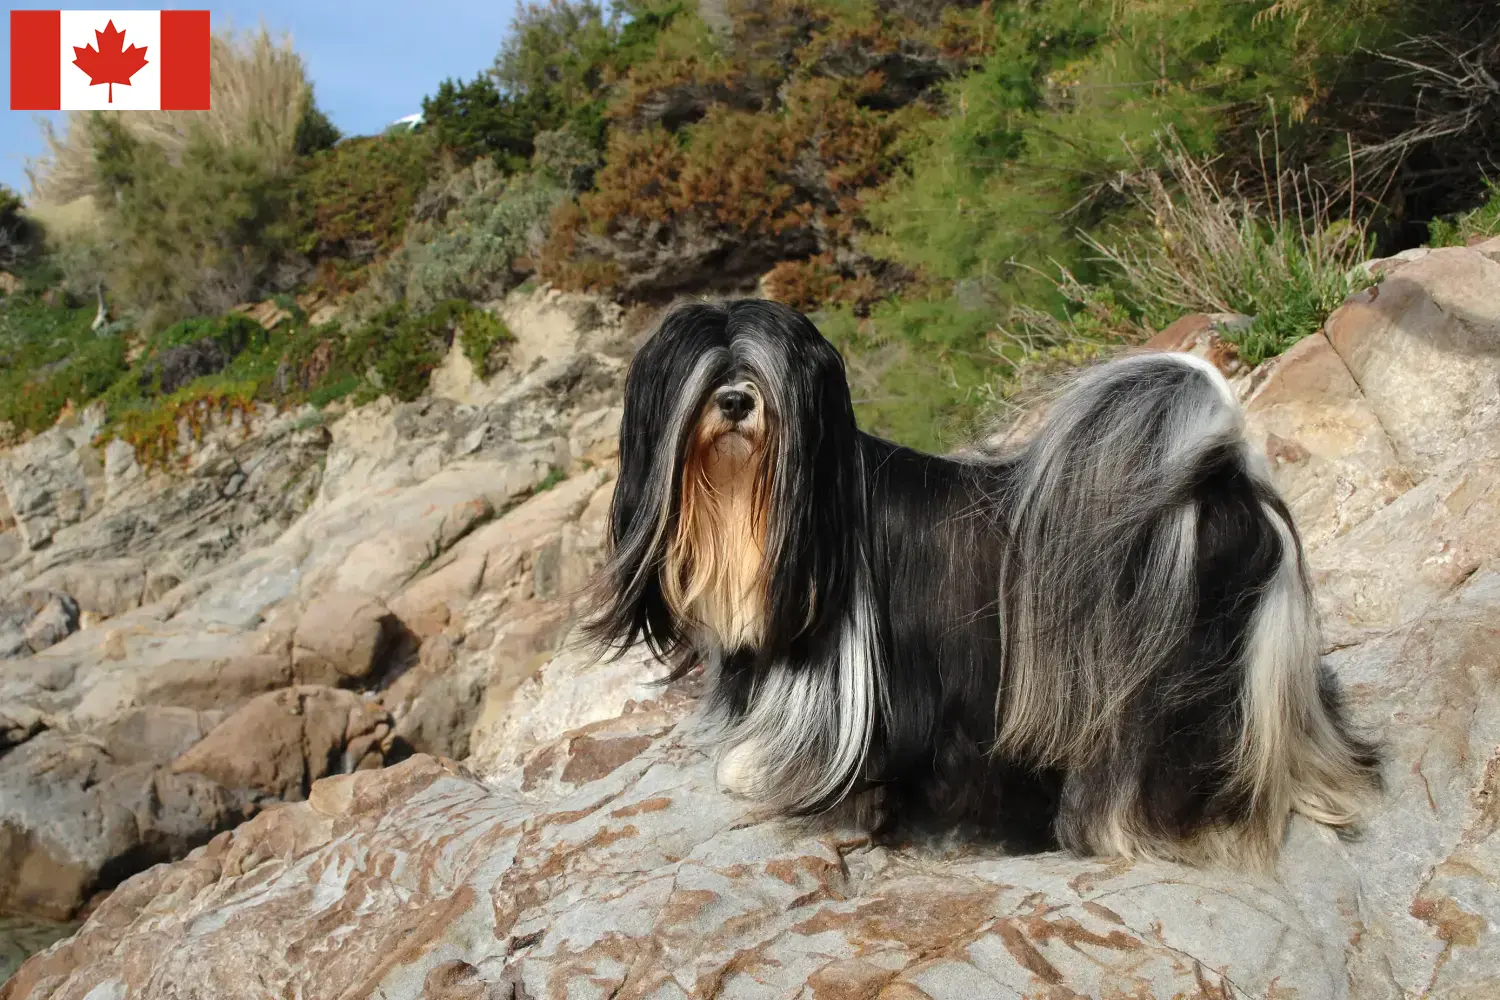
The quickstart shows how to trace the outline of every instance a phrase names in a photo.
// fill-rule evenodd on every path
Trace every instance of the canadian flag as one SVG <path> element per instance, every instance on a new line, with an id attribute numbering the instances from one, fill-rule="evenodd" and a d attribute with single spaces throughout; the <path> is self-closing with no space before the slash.
<path id="1" fill-rule="evenodd" d="M 210 19 L 208 10 L 30 11 L 11 10 L 11 110 L 202 110 L 210 108 Z"/>

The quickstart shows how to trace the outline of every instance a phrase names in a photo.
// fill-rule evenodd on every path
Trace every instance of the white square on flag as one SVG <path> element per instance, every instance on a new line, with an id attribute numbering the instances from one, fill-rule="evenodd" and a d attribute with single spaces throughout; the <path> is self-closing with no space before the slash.
<path id="1" fill-rule="evenodd" d="M 161 60 L 160 17 L 158 11 L 90 11 L 60 10 L 60 107 L 69 110 L 157 110 L 161 106 Z M 143 49 L 144 64 L 130 76 L 128 86 L 117 83 L 93 83 L 86 66 L 92 53 L 86 51 L 81 54 L 85 66 L 78 65 L 79 54 L 75 50 L 102 50 L 106 68 L 111 57 L 109 25 L 124 36 L 117 41 L 125 56 L 130 56 L 136 48 Z"/>
<path id="2" fill-rule="evenodd" d="M 209 108 L 209 11 L 106 10 L 96 11 L 65 10 L 61 11 L 11 11 L 11 106 L 13 110 L 189 110 Z"/>

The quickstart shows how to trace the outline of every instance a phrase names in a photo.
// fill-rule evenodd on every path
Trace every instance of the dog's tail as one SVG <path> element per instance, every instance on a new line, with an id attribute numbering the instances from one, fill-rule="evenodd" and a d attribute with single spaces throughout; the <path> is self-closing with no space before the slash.
<path id="1" fill-rule="evenodd" d="M 1284 819 L 1292 809 L 1334 826 L 1351 825 L 1378 784 L 1375 752 L 1351 733 L 1342 715 L 1335 686 L 1320 664 L 1317 620 L 1294 522 L 1271 483 L 1265 460 L 1244 438 L 1243 414 L 1229 385 L 1212 365 L 1188 354 L 1134 355 L 1087 370 L 1055 401 L 1039 431 L 1014 460 L 1008 505 L 1011 540 L 1002 591 L 1006 644 L 999 704 L 997 751 L 1030 756 L 1045 764 L 1111 776 L 1112 789 L 1092 792 L 1111 832 L 1084 835 L 1096 849 L 1126 850 L 1149 835 L 1148 828 L 1216 821 L 1189 793 L 1169 802 L 1152 792 L 1149 770 L 1218 765 L 1220 797 L 1234 799 L 1217 821 L 1259 828 L 1257 840 L 1279 842 Z"/>

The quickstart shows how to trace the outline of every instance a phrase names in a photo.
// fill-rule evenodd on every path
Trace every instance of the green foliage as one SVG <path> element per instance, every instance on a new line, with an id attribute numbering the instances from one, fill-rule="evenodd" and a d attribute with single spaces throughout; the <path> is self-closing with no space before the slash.
<path id="1" fill-rule="evenodd" d="M 194 439 L 201 439 L 205 431 L 215 419 L 221 419 L 236 411 L 248 416 L 254 413 L 254 398 L 257 388 L 254 382 L 234 382 L 208 376 L 181 388 L 170 395 L 135 405 L 119 405 L 110 413 L 113 418 L 103 436 L 120 439 L 130 444 L 139 463 L 147 469 L 167 465 L 178 447 L 184 430 Z"/>
<path id="2" fill-rule="evenodd" d="M 351 283 L 360 267 L 394 249 L 400 242 L 413 206 L 436 167 L 436 147 L 428 133 L 403 130 L 380 136 L 348 139 L 307 159 L 292 184 L 292 207 L 298 231 L 298 250 L 318 260 L 323 283 L 337 287 Z"/>
<path id="3" fill-rule="evenodd" d="M 267 332 L 254 320 L 240 313 L 230 313 L 219 317 L 202 317 L 179 321 L 154 336 L 144 357 L 148 360 L 171 348 L 209 340 L 217 344 L 231 359 L 252 346 L 266 344 Z"/>
<path id="4" fill-rule="evenodd" d="M 319 110 L 309 90 L 303 113 L 297 124 L 293 140 L 293 148 L 296 155 L 305 156 L 333 148 L 341 138 L 341 133 L 324 112 Z"/>
<path id="5" fill-rule="evenodd" d="M 654 53 L 656 37 L 685 9 L 684 1 L 617 4 L 611 14 L 593 0 L 552 0 L 521 5 L 492 70 L 468 82 L 446 79 L 435 94 L 423 101 L 424 122 L 461 166 L 487 155 L 505 172 L 521 171 L 532 161 L 542 135 L 564 133 L 585 150 L 595 153 L 603 147 L 611 85 L 635 63 Z M 566 155 L 591 166 L 589 153 L 569 149 Z M 556 177 L 564 185 L 574 181 L 572 173 Z"/>
<path id="6" fill-rule="evenodd" d="M 1434 246 L 1461 246 L 1470 242 L 1500 236 L 1500 182 L 1486 181 L 1488 199 L 1482 204 L 1468 211 L 1450 217 L 1433 219 L 1429 225 L 1429 242 Z"/>
<path id="7" fill-rule="evenodd" d="M 487 378 L 491 373 L 490 359 L 497 347 L 514 342 L 514 334 L 499 317 L 479 309 L 469 309 L 460 320 L 460 335 L 465 355 L 479 378 Z"/>
<path id="8" fill-rule="evenodd" d="M 479 160 L 429 192 L 425 200 L 432 204 L 433 217 L 408 226 L 404 245 L 372 272 L 367 296 L 381 305 L 402 303 L 419 312 L 434 308 L 444 300 L 457 298 L 480 302 L 496 297 L 515 285 L 522 277 L 513 265 L 542 242 L 551 213 L 566 192 L 545 176 L 533 174 L 503 176 L 490 160 Z"/>
<path id="9" fill-rule="evenodd" d="M 34 227 L 22 213 L 23 203 L 18 194 L 0 183 L 0 268 L 12 269 L 28 256 L 34 236 Z"/>
<path id="10" fill-rule="evenodd" d="M 492 157 L 498 167 L 510 171 L 522 169 L 533 155 L 533 140 L 537 133 L 552 125 L 556 115 L 546 114 L 541 101 L 527 95 L 503 95 L 490 75 L 482 73 L 469 83 L 445 79 L 434 95 L 423 100 L 423 126 L 431 130 L 440 146 L 451 153 L 459 164 L 466 165 L 483 156 Z"/>
<path id="11" fill-rule="evenodd" d="M 542 493 L 552 489 L 567 478 L 567 472 L 560 468 L 554 467 L 549 470 L 547 474 L 537 485 L 533 491 L 533 495 Z"/>
<path id="12" fill-rule="evenodd" d="M 857 418 L 866 431 L 915 447 L 939 452 L 967 436 L 980 403 L 979 392 L 995 361 L 985 345 L 995 323 L 989 310 L 948 295 L 897 297 L 876 304 L 862 320 L 846 305 L 813 315 L 821 330 L 845 355 Z"/>
<path id="13" fill-rule="evenodd" d="M 23 292 L 0 300 L 0 423 L 9 423 L 11 433 L 37 433 L 51 426 L 69 400 L 79 407 L 103 392 L 127 370 L 125 343 L 113 332 L 101 335 L 89 330 L 94 316 L 94 307 L 48 306 L 37 296 Z"/>
<path id="14" fill-rule="evenodd" d="M 931 291 L 938 310 L 987 316 L 988 322 L 937 323 L 965 343 L 949 343 L 939 357 L 953 383 L 947 393 L 888 404 L 932 411 L 933 421 L 961 425 L 943 414 L 973 414 L 984 399 L 1008 398 L 1008 381 L 1024 366 L 1043 368 L 1070 352 L 1090 354 L 1196 309 L 1248 312 L 1258 317 L 1240 347 L 1252 359 L 1281 350 L 1315 327 L 1350 289 L 1344 274 L 1371 245 L 1360 225 L 1330 228 L 1334 217 L 1290 220 L 1260 211 L 1283 174 L 1282 164 L 1260 168 L 1275 152 L 1262 144 L 1262 132 L 1280 119 L 1285 155 L 1324 173 L 1333 137 L 1317 115 L 1339 68 L 1361 48 L 1391 34 L 1384 0 L 1348 4 L 1322 0 L 1292 0 L 1269 7 L 1218 0 L 1191 4 L 1039 0 L 997 8 L 981 66 L 947 88 L 946 115 L 903 131 L 904 166 L 862 213 L 874 230 L 862 246 L 918 272 L 938 291 L 962 286 L 968 306 L 961 310 Z M 1218 242 L 1173 242 L 1180 225 L 1153 213 L 1171 209 L 1183 179 L 1169 175 L 1154 197 L 1139 196 L 1169 159 L 1155 137 L 1170 131 L 1178 158 L 1221 157 L 1204 181 L 1248 175 L 1257 194 L 1252 211 L 1238 193 L 1196 202 Z M 934 356 L 923 334 L 885 377 L 888 384 L 916 383 Z M 947 359 L 991 357 L 973 368 Z M 1024 347 L 1005 338 L 1024 328 Z"/>
<path id="15" fill-rule="evenodd" d="M 1088 236 L 1084 239 L 1145 331 L 1159 330 L 1186 312 L 1237 312 L 1254 317 L 1249 329 L 1225 335 L 1239 346 L 1243 360 L 1252 365 L 1283 351 L 1311 332 L 1357 287 L 1350 273 L 1373 253 L 1373 244 L 1359 220 L 1342 218 L 1304 172 L 1284 172 L 1270 185 L 1275 196 L 1263 202 L 1220 189 L 1206 165 L 1193 159 L 1169 138 L 1162 141 L 1158 153 L 1167 166 L 1164 171 L 1142 171 L 1138 203 L 1153 220 L 1152 227 L 1117 232 L 1113 244 Z"/>
<path id="16" fill-rule="evenodd" d="M 102 216 L 106 282 L 115 299 L 142 316 L 148 328 L 185 316 L 221 313 L 267 287 L 274 266 L 291 249 L 293 236 L 284 178 L 254 147 L 221 145 L 200 132 L 188 141 L 177 164 L 170 161 L 163 148 L 138 140 L 114 119 L 97 115 L 93 120 L 97 174 L 105 192 Z"/>
<path id="17" fill-rule="evenodd" d="M 365 399 L 385 392 L 403 401 L 414 399 L 426 389 L 431 372 L 440 363 L 460 324 L 470 324 L 477 330 L 476 345 L 488 338 L 491 347 L 501 335 L 474 314 L 484 315 L 464 301 L 448 300 L 425 312 L 411 312 L 403 305 L 392 306 L 378 313 L 350 336 L 346 349 L 351 368 L 366 379 L 367 384 L 360 392 Z"/>
<path id="18" fill-rule="evenodd" d="M 401 400 L 411 400 L 425 391 L 431 371 L 440 363 L 456 332 L 462 331 L 465 352 L 482 375 L 495 348 L 514 339 L 501 321 L 461 301 L 446 301 L 430 311 L 414 313 L 399 305 L 383 311 L 346 335 L 337 325 L 310 326 L 303 317 L 283 322 L 268 332 L 240 313 L 180 322 L 153 336 L 128 374 L 117 371 L 112 385 L 102 394 L 107 420 L 105 435 L 127 440 L 136 450 L 138 460 L 148 465 L 165 464 L 175 453 L 182 432 L 199 438 L 209 424 L 238 410 L 249 415 L 258 403 L 269 402 L 284 407 L 310 403 L 317 407 L 348 396 L 362 402 L 386 392 Z M 195 379 L 170 393 L 161 393 L 159 383 L 147 377 L 153 361 L 172 348 L 208 339 L 218 344 L 233 358 L 224 370 Z"/>

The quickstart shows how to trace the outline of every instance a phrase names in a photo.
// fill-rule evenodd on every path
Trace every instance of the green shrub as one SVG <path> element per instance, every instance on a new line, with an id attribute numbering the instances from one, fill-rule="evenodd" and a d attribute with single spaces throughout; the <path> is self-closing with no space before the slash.
<path id="1" fill-rule="evenodd" d="M 429 216 L 408 226 L 404 244 L 386 260 L 373 268 L 357 309 L 366 314 L 397 303 L 419 312 L 430 310 L 449 298 L 481 302 L 501 295 L 521 280 L 517 259 L 532 255 L 546 237 L 548 219 L 566 191 L 548 178 L 538 174 L 503 175 L 489 159 L 482 159 L 438 183 L 423 196 Z"/>
<path id="2" fill-rule="evenodd" d="M 874 305 L 866 318 L 857 317 L 849 306 L 840 306 L 813 314 L 821 330 L 845 355 L 856 415 L 863 429 L 909 446 L 939 452 L 968 438 L 982 402 L 980 389 L 996 363 L 986 344 L 994 325 L 991 311 L 950 295 L 932 294 L 888 299 Z"/>
<path id="3" fill-rule="evenodd" d="M 432 132 L 440 146 L 451 153 L 459 164 L 466 165 L 481 157 L 490 156 L 501 169 L 511 171 L 522 169 L 532 156 L 534 135 L 552 125 L 557 116 L 542 113 L 537 99 L 526 95 L 517 96 L 503 95 L 489 74 L 481 74 L 469 83 L 445 79 L 433 96 L 424 99 L 422 107 L 424 127 Z"/>
<path id="4" fill-rule="evenodd" d="M 487 378 L 491 373 L 490 361 L 496 347 L 514 342 L 514 334 L 500 318 L 483 310 L 470 308 L 459 319 L 463 350 L 475 373 L 481 379 Z"/>
<path id="5" fill-rule="evenodd" d="M 13 190 L 0 183 L 0 269 L 13 269 L 30 255 L 32 245 L 35 241 L 35 226 L 24 216 L 22 200 Z"/>
<path id="6" fill-rule="evenodd" d="M 1350 273 L 1373 253 L 1373 245 L 1359 219 L 1337 218 L 1336 209 L 1303 172 L 1283 172 L 1273 185 L 1274 201 L 1254 200 L 1220 188 L 1207 167 L 1168 138 L 1161 146 L 1164 171 L 1141 171 L 1139 204 L 1155 222 L 1149 230 L 1124 231 L 1109 245 L 1088 235 L 1083 240 L 1110 272 L 1110 281 L 1147 331 L 1158 330 L 1187 312 L 1236 312 L 1254 317 L 1248 329 L 1225 333 L 1249 365 L 1280 353 L 1311 332 L 1357 287 Z"/>
<path id="7" fill-rule="evenodd" d="M 253 381 L 237 382 L 221 378 L 207 377 L 193 382 L 164 397 L 117 406 L 111 412 L 111 420 L 100 439 L 118 438 L 132 445 L 137 461 L 146 468 L 165 467 L 177 452 L 184 428 L 194 440 L 200 440 L 215 420 L 223 420 L 236 410 L 248 418 L 255 413 L 255 398 L 259 385 Z"/>
<path id="8" fill-rule="evenodd" d="M 285 179 L 254 147 L 225 147 L 201 133 L 184 146 L 179 163 L 172 163 L 163 148 L 138 140 L 114 118 L 94 118 L 98 178 L 104 189 L 102 236 L 105 248 L 105 282 L 113 298 L 140 315 L 147 328 L 161 326 L 184 316 L 220 314 L 262 292 L 274 289 L 275 267 L 294 247 Z"/>
<path id="9" fill-rule="evenodd" d="M 399 245 L 415 200 L 427 185 L 437 164 L 435 144 L 427 133 L 402 130 L 387 135 L 350 139 L 305 159 L 292 184 L 292 210 L 299 231 L 297 249 L 318 262 L 323 283 L 339 288 L 356 280 L 358 269 Z"/>
<path id="10" fill-rule="evenodd" d="M 545 3 L 524 3 L 518 10 L 493 68 L 471 81 L 445 80 L 423 104 L 423 122 L 462 166 L 488 156 L 505 172 L 523 171 L 532 160 L 540 135 L 565 132 L 594 153 L 603 147 L 610 87 L 633 63 L 653 53 L 656 36 L 685 8 L 682 0 L 616 4 L 611 14 L 593 0 L 549 0 Z"/>
<path id="11" fill-rule="evenodd" d="M 1468 211 L 1450 217 L 1434 219 L 1429 226 L 1429 243 L 1434 246 L 1458 246 L 1500 235 L 1500 182 L 1486 181 L 1488 199 L 1482 204 Z"/>
<path id="12" fill-rule="evenodd" d="M 324 112 L 318 108 L 310 90 L 306 94 L 304 111 L 297 124 L 293 139 L 293 150 L 297 156 L 306 156 L 333 148 L 341 138 L 341 133 Z"/>
<path id="13" fill-rule="evenodd" d="M 379 313 L 352 333 L 345 348 L 351 369 L 366 380 L 358 398 L 371 398 L 384 392 L 404 401 L 414 399 L 426 390 L 430 374 L 440 363 L 460 325 L 467 324 L 475 329 L 473 348 L 466 346 L 466 351 L 485 348 L 485 354 L 505 334 L 475 315 L 481 313 L 464 301 L 448 300 L 425 312 L 411 312 L 403 305 L 392 306 Z"/>
<path id="14" fill-rule="evenodd" d="M 25 292 L 0 299 L 0 424 L 9 424 L 10 434 L 42 432 L 53 424 L 68 401 L 80 407 L 100 395 L 127 371 L 125 343 L 115 331 L 94 332 L 90 328 L 95 312 L 93 305 L 74 308 L 46 305 L 36 296 Z"/>

